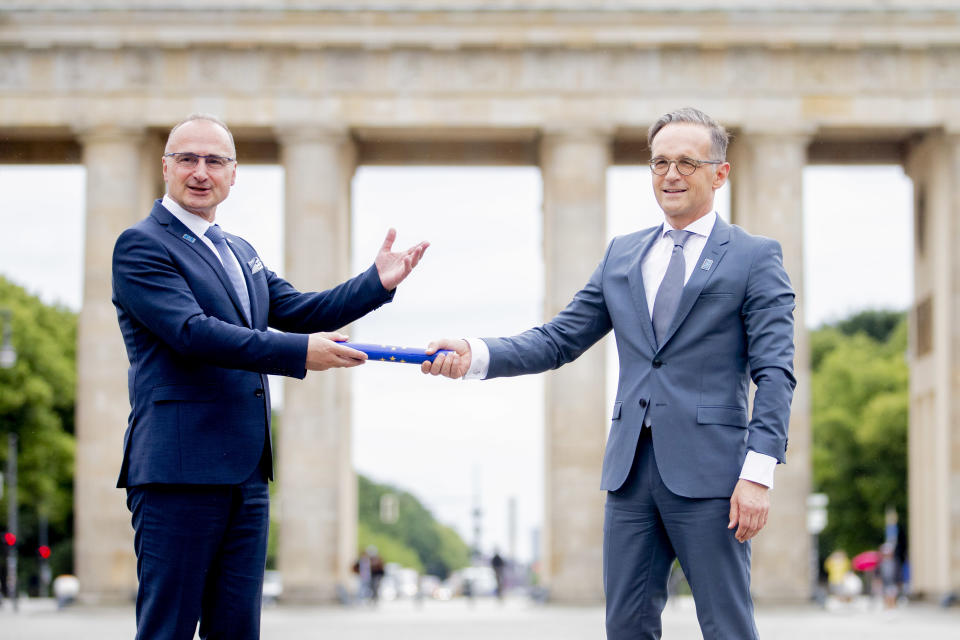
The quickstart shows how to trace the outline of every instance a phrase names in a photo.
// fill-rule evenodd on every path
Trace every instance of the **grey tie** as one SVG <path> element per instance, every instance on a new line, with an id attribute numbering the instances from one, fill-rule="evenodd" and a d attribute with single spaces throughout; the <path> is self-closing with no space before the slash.
<path id="1" fill-rule="evenodd" d="M 666 272 L 655 297 L 652 318 L 655 335 L 659 344 L 661 345 L 678 307 L 684 283 L 685 265 L 683 246 L 692 234 L 692 232 L 680 230 L 671 230 L 666 232 L 674 244 L 670 260 Z"/>
<path id="2" fill-rule="evenodd" d="M 208 228 L 205 234 L 213 243 L 219 254 L 225 270 L 241 303 L 246 320 L 250 323 L 250 302 L 242 274 L 237 261 L 226 243 L 225 235 L 218 225 L 214 224 Z"/>

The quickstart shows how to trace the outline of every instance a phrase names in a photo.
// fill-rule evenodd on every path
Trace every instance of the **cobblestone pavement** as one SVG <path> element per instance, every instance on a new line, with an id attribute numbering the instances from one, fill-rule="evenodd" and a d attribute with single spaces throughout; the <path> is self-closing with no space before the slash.
<path id="1" fill-rule="evenodd" d="M 294 607 L 281 606 L 264 609 L 262 640 L 330 639 L 341 640 L 603 640 L 603 610 L 599 607 L 542 606 L 518 599 L 501 604 L 490 600 L 439 602 L 428 601 L 420 605 L 407 601 L 384 603 L 378 608 Z M 762 640 L 957 640 L 960 636 L 960 609 L 942 609 L 931 605 L 913 604 L 887 613 L 864 605 L 827 610 L 811 607 L 760 607 L 756 613 Z M 18 614 L 6 602 L 0 611 L 0 640 L 60 640 L 68 638 L 99 640 L 130 640 L 134 635 L 133 608 L 104 608 L 76 607 L 57 612 L 51 601 L 24 601 Z M 697 640 L 701 638 L 691 601 L 681 600 L 668 606 L 664 614 L 664 640 Z"/>

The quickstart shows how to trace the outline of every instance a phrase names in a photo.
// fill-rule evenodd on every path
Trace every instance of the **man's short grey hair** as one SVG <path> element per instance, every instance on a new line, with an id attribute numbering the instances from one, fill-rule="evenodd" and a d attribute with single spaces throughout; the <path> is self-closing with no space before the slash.
<path id="1" fill-rule="evenodd" d="M 705 113 L 692 107 L 685 107 L 663 115 L 649 127 L 647 139 L 648 145 L 652 150 L 652 143 L 656 135 L 667 125 L 673 123 L 691 123 L 706 127 L 709 131 L 711 139 L 711 160 L 726 160 L 726 152 L 730 136 L 725 128 L 715 120 Z"/>
<path id="2" fill-rule="evenodd" d="M 219 126 L 227 133 L 232 151 L 231 152 L 235 157 L 236 153 L 236 147 L 232 133 L 226 123 L 218 117 L 212 114 L 198 112 L 191 114 L 173 126 L 169 132 L 166 145 L 169 146 L 170 139 L 177 129 L 186 124 L 193 121 L 202 120 L 211 122 Z"/>

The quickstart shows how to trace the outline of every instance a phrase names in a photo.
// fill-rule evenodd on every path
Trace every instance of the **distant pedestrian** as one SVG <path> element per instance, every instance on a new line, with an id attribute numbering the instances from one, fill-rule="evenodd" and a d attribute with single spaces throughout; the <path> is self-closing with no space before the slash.
<path id="1" fill-rule="evenodd" d="M 885 543 L 880 548 L 881 558 L 878 570 L 880 578 L 882 590 L 883 605 L 885 609 L 891 609 L 895 607 L 899 593 L 900 569 L 895 554 L 895 546 L 890 543 Z"/>
<path id="2" fill-rule="evenodd" d="M 824 563 L 824 567 L 827 573 L 828 579 L 828 587 L 831 594 L 845 600 L 849 599 L 849 594 L 846 587 L 846 579 L 851 570 L 851 563 L 849 558 L 844 550 L 839 549 L 832 552 L 827 558 Z"/>
<path id="3" fill-rule="evenodd" d="M 372 604 L 377 604 L 379 600 L 379 590 L 385 571 L 384 564 L 376 546 L 370 545 L 361 555 L 355 563 L 353 569 L 360 579 L 360 585 L 359 596 L 360 600 L 367 600 Z"/>
<path id="4" fill-rule="evenodd" d="M 496 549 L 493 556 L 491 559 L 491 566 L 495 574 L 496 584 L 496 597 L 502 600 L 504 593 L 504 584 L 505 562 Z"/>

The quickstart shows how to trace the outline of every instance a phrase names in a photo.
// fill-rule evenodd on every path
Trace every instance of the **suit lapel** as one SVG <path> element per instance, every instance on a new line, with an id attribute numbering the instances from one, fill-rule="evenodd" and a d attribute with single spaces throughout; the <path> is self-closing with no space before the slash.
<path id="1" fill-rule="evenodd" d="M 639 315 L 639 323 L 643 332 L 654 351 L 657 351 L 657 343 L 654 332 L 649 308 L 648 307 L 641 266 L 644 258 L 662 234 L 663 224 L 649 231 L 647 237 L 640 240 L 640 250 L 627 271 L 627 277 L 629 288 Z"/>
<path id="2" fill-rule="evenodd" d="M 243 310 L 236 292 L 223 266 L 201 239 L 196 237 L 183 223 L 161 205 L 158 200 L 152 213 L 164 227 L 167 231 L 191 248 L 216 274 L 238 313 L 242 322 L 246 323 Z M 249 287 L 250 282 L 245 273 Z M 243 260 L 238 260 L 243 266 Z"/>
<path id="3" fill-rule="evenodd" d="M 660 348 L 669 341 L 691 310 L 704 287 L 717 268 L 726 251 L 731 229 L 729 224 L 717 216 L 715 224 L 689 280 L 683 288 L 677 310 Z"/>

